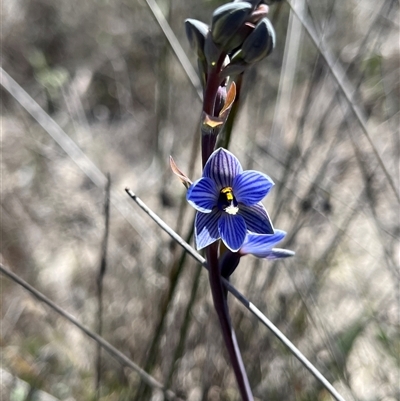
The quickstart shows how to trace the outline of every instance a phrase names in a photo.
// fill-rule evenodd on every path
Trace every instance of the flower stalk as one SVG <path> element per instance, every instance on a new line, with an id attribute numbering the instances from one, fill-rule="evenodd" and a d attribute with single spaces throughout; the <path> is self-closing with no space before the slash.
<path id="1" fill-rule="evenodd" d="M 227 294 L 223 287 L 218 259 L 218 244 L 214 243 L 207 247 L 206 252 L 206 256 L 209 272 L 209 279 L 214 305 L 220 324 L 223 337 L 235 375 L 241 396 L 244 401 L 250 401 L 254 400 L 251 390 L 248 378 L 245 369 L 238 344 L 237 342 L 235 333 L 231 324 L 227 301 Z"/>
<path id="2" fill-rule="evenodd" d="M 221 329 L 224 342 L 228 352 L 230 360 L 243 401 L 253 401 L 253 397 L 250 386 L 236 338 L 236 336 L 232 326 L 227 303 L 227 294 L 223 287 L 218 259 L 218 242 L 209 245 L 206 249 L 206 258 L 209 269 L 209 279 L 214 307 L 217 314 Z M 211 116 L 215 116 L 215 104 L 217 93 L 220 83 L 219 69 L 220 71 L 224 58 L 222 54 L 215 67 L 210 68 L 207 75 L 207 83 L 204 93 L 203 112 Z M 215 129 L 211 128 L 208 132 L 202 129 L 202 159 L 203 169 L 215 148 L 218 134 Z"/>
<path id="3" fill-rule="evenodd" d="M 232 326 L 227 303 L 227 294 L 223 287 L 219 266 L 218 255 L 218 241 L 206 247 L 206 258 L 209 270 L 209 279 L 214 307 L 218 317 L 224 342 L 228 352 L 230 360 L 243 401 L 253 401 L 253 397 L 250 386 L 236 338 L 236 336 Z M 220 71 L 224 58 L 222 54 L 216 65 L 208 70 L 206 87 L 204 92 L 203 113 L 207 114 L 211 116 L 215 116 L 215 104 L 217 93 L 220 83 L 219 69 Z M 202 129 L 202 134 L 201 138 L 202 146 L 202 159 L 203 169 L 215 148 L 218 135 L 216 128 L 212 128 L 208 131 Z"/>
<path id="4" fill-rule="evenodd" d="M 270 54 L 275 44 L 275 36 L 272 25 L 266 17 L 269 8 L 261 1 L 236 1 L 219 7 L 214 11 L 211 26 L 190 18 L 184 22 L 188 38 L 198 57 L 199 74 L 203 87 L 203 103 L 201 123 L 201 145 L 203 176 L 193 183 L 176 165 L 171 158 L 171 168 L 187 189 L 187 200 L 197 210 L 195 224 L 195 235 L 197 250 L 205 248 L 211 291 L 214 305 L 219 321 L 223 337 L 235 375 L 242 400 L 249 401 L 254 400 L 230 317 L 227 299 L 227 292 L 223 285 L 223 279 L 228 279 L 238 265 L 242 256 L 249 253 L 269 256 L 286 257 L 292 254 L 272 251 L 271 245 L 279 241 L 273 239 L 274 229 L 267 212 L 261 202 L 275 183 L 265 174 L 255 171 L 243 171 L 241 164 L 234 155 L 222 148 L 215 150 L 218 138 L 228 118 L 237 94 L 235 78 L 238 78 L 239 92 L 242 80 L 242 75 L 246 68 Z M 245 245 L 244 252 L 240 249 Z"/>
<path id="5" fill-rule="evenodd" d="M 219 73 L 225 56 L 221 54 L 215 66 L 212 66 L 208 69 L 206 86 L 204 91 L 203 106 L 203 122 L 201 131 L 202 153 L 202 163 L 204 167 L 209 157 L 214 150 L 216 143 L 219 130 L 217 127 L 213 127 L 208 124 L 204 117 L 211 116 L 215 117 L 215 106 L 217 94 L 221 81 Z"/>

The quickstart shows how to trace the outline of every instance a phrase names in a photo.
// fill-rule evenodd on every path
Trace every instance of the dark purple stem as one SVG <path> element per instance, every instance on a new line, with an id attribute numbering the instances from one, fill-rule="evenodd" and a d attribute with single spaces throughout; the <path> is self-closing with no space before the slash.
<path id="1" fill-rule="evenodd" d="M 221 83 L 220 72 L 223 62 L 225 58 L 225 54 L 224 53 L 220 55 L 218 60 L 214 66 L 210 66 L 207 73 L 207 83 L 204 91 L 203 110 L 207 114 L 212 116 L 214 115 L 214 111 L 216 96 L 219 87 Z"/>
<path id="2" fill-rule="evenodd" d="M 209 157 L 214 150 L 216 142 L 217 136 L 209 133 L 202 133 L 202 158 L 203 168 L 206 163 Z"/>
<path id="3" fill-rule="evenodd" d="M 209 277 L 214 306 L 218 316 L 223 336 L 224 341 L 226 345 L 241 395 L 243 401 L 253 401 L 253 397 L 236 338 L 230 319 L 227 301 L 227 295 L 222 284 L 221 275 L 218 258 L 218 241 L 206 248 L 206 255 L 209 271 Z M 215 65 L 209 68 L 207 76 L 207 83 L 204 91 L 203 112 L 210 116 L 214 116 L 215 112 L 215 102 L 218 89 L 221 84 L 220 71 L 226 54 L 221 55 Z M 204 167 L 216 144 L 217 135 L 212 132 L 206 132 L 202 129 L 202 163 Z"/>
<path id="4" fill-rule="evenodd" d="M 217 313 L 221 327 L 223 338 L 229 354 L 231 362 L 236 378 L 241 396 L 243 401 L 253 401 L 253 397 L 237 341 L 234 331 L 231 324 L 228 308 L 226 294 L 223 288 L 220 271 L 218 263 L 218 243 L 214 243 L 206 249 L 206 254 L 209 272 L 209 277 L 211 290 L 215 309 Z"/>
<path id="5" fill-rule="evenodd" d="M 220 73 L 221 67 L 225 58 L 225 54 L 223 53 L 218 60 L 215 65 L 209 68 L 207 75 L 207 83 L 204 92 L 203 108 L 203 112 L 210 116 L 214 116 L 215 112 L 215 104 L 217 92 L 219 87 L 221 83 Z M 202 129 L 202 160 L 203 168 L 209 157 L 214 150 L 217 138 L 217 135 L 210 133 L 204 133 Z"/>

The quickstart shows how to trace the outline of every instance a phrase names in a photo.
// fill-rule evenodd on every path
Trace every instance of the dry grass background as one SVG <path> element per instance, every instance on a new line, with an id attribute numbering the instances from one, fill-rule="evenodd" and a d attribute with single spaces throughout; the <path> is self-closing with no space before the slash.
<path id="1" fill-rule="evenodd" d="M 188 401 L 237 400 L 236 386 L 213 311 L 206 272 L 187 258 L 179 269 L 181 250 L 125 196 L 124 187 L 130 187 L 182 236 L 188 236 L 194 212 L 184 206 L 184 189 L 167 167 L 170 153 L 186 172 L 195 161 L 192 179 L 200 176 L 200 159 L 191 152 L 198 140 L 200 101 L 144 1 L 118 0 L 110 1 L 6 0 L 2 1 L 2 65 L 103 173 L 110 173 L 112 190 L 131 206 L 128 220 L 112 205 L 110 215 L 110 232 L 103 295 L 103 337 Z M 277 184 L 265 202 L 276 227 L 289 232 L 284 246 L 296 251 L 296 257 L 274 263 L 245 257 L 232 280 L 316 365 L 348 401 L 394 401 L 400 399 L 399 272 L 399 204 L 371 148 L 320 54 L 296 19 L 291 19 L 288 3 L 271 6 L 271 17 L 278 35 L 275 53 L 245 74 L 242 101 L 230 148 L 246 166 L 268 173 Z M 104 187 L 95 185 L 37 122 L 5 90 L 1 88 L 1 175 L 1 252 L 3 263 L 95 331 L 97 329 L 97 282 L 104 231 Z M 399 6 L 397 1 L 305 1 L 305 11 L 312 26 L 345 71 L 356 103 L 362 108 L 371 138 L 398 190 L 399 186 Z M 1 277 L 1 369 L 60 400 L 94 400 L 96 396 L 96 344 L 8 279 Z M 232 299 L 232 316 L 254 393 L 258 400 L 330 400 L 330 396 L 281 344 L 243 308 Z M 99 400 L 163 400 L 161 393 L 142 390 L 139 376 L 103 352 Z M 159 3 L 179 41 L 193 61 L 184 33 L 183 20 L 190 17 L 208 22 L 219 1 L 162 1 Z M 21 389 L 6 384 L 3 376 L 2 400 L 29 400 Z M 151 355 L 150 346 L 157 333 L 160 341 Z M 157 328 L 164 309 L 165 321 L 161 331 Z M 183 347 L 181 357 L 175 362 L 176 348 Z M 165 302 L 175 281 L 170 304 Z"/>

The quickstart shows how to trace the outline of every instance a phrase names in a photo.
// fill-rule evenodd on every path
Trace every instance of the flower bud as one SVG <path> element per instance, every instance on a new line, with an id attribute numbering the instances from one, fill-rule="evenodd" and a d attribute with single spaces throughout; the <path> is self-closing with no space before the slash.
<path id="1" fill-rule="evenodd" d="M 225 47 L 229 53 L 233 52 L 242 46 L 242 45 L 245 40 L 254 29 L 254 25 L 250 23 L 245 22 L 235 33 L 231 38 L 227 44 L 226 43 Z"/>
<path id="2" fill-rule="evenodd" d="M 212 35 L 210 31 L 206 38 L 204 48 L 204 54 L 207 62 L 209 66 L 214 66 L 217 62 L 221 55 L 221 50 L 215 43 L 212 37 Z"/>
<path id="3" fill-rule="evenodd" d="M 196 51 L 199 59 L 204 59 L 204 47 L 205 39 L 209 31 L 209 26 L 203 22 L 193 19 L 186 19 L 185 22 L 186 34 L 190 44 Z"/>
<path id="4" fill-rule="evenodd" d="M 269 55 L 275 47 L 276 38 L 274 29 L 271 23 L 268 18 L 263 18 L 256 26 L 254 30 L 251 33 L 246 39 L 243 44 L 241 51 L 241 56 L 246 63 L 253 63 L 262 59 Z"/>
<path id="5" fill-rule="evenodd" d="M 229 3 L 217 8 L 214 12 L 213 15 L 211 28 L 212 36 L 216 44 L 220 45 L 227 53 L 233 49 L 231 48 L 227 48 L 228 43 L 232 40 L 234 35 L 245 22 L 246 20 L 252 12 L 253 8 L 250 3 L 241 1 L 242 2 Z"/>
<path id="6" fill-rule="evenodd" d="M 225 104 L 227 96 L 227 90 L 226 86 L 219 86 L 219 87 L 216 94 L 214 110 L 216 116 L 218 116 L 223 108 Z"/>

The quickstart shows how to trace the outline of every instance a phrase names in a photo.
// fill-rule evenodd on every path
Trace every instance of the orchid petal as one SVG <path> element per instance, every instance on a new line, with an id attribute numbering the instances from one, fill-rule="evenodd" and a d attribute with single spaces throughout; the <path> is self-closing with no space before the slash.
<path id="1" fill-rule="evenodd" d="M 240 250 L 240 254 L 252 254 L 258 257 L 264 258 L 270 253 L 273 246 L 279 242 L 286 236 L 286 232 L 279 230 L 275 230 L 275 233 L 271 235 L 255 234 L 249 233 L 246 237 L 244 242 Z"/>
<path id="2" fill-rule="evenodd" d="M 214 209 L 211 213 L 206 214 L 206 213 L 197 212 L 195 220 L 195 231 L 196 245 L 197 251 L 211 244 L 220 238 L 218 227 L 218 222 L 221 213 L 218 209 Z"/>
<path id="3" fill-rule="evenodd" d="M 220 148 L 212 153 L 204 167 L 203 174 L 204 177 L 207 177 L 213 180 L 219 190 L 226 187 L 231 187 L 234 179 L 237 175 L 243 172 L 242 166 L 236 157 L 230 152 L 222 148 Z"/>
<path id="4" fill-rule="evenodd" d="M 236 176 L 233 181 L 232 187 L 234 195 L 237 201 L 245 205 L 250 206 L 255 204 L 261 201 L 270 191 L 274 184 L 270 177 L 262 173 L 252 170 L 248 170 Z"/>
<path id="5" fill-rule="evenodd" d="M 290 250 L 277 248 L 272 248 L 272 249 L 268 255 L 264 258 L 272 260 L 285 258 L 294 256 L 295 254 L 295 252 Z"/>
<path id="6" fill-rule="evenodd" d="M 192 185 L 188 189 L 186 198 L 189 203 L 197 210 L 203 213 L 210 213 L 215 206 L 217 205 L 219 193 L 214 182 L 210 178 L 204 177 L 198 180 Z"/>
<path id="7" fill-rule="evenodd" d="M 223 241 L 227 248 L 234 252 L 238 251 L 242 245 L 245 239 L 246 235 L 246 224 L 244 218 L 238 215 L 233 215 L 226 213 L 222 213 L 218 223 L 219 232 Z"/>
<path id="8" fill-rule="evenodd" d="M 250 206 L 245 206 L 239 203 L 239 208 L 238 215 L 240 215 L 245 219 L 246 225 L 248 230 L 254 233 L 263 234 L 274 234 L 274 229 L 272 223 L 266 210 L 264 206 L 260 203 Z"/>

